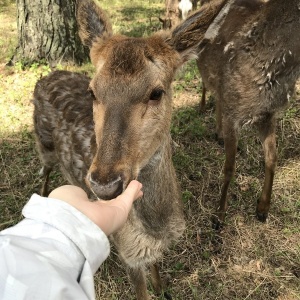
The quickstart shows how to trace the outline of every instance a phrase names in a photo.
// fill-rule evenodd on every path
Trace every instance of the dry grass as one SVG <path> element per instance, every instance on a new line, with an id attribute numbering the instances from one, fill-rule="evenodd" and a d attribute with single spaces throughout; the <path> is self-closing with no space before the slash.
<path id="1" fill-rule="evenodd" d="M 212 98 L 208 104 L 206 113 L 199 116 L 196 110 L 201 86 L 199 76 L 192 62 L 178 77 L 174 85 L 174 115 L 172 127 L 172 135 L 177 145 L 175 149 L 174 160 L 181 185 L 187 223 L 187 229 L 178 244 L 173 247 L 160 264 L 162 273 L 168 282 L 168 289 L 174 299 L 182 300 L 203 299 L 295 300 L 300 298 L 300 118 L 300 108 L 299 93 L 292 100 L 288 110 L 279 118 L 277 132 L 279 158 L 269 219 L 265 225 L 257 221 L 254 214 L 256 201 L 260 194 L 263 177 L 263 161 L 261 145 L 252 130 L 243 131 L 239 146 L 240 150 L 237 159 L 237 173 L 231 187 L 229 196 L 230 202 L 225 226 L 220 237 L 211 229 L 210 217 L 218 200 L 220 191 L 224 158 L 224 150 L 214 141 L 215 112 Z M 17 67 L 8 68 L 4 66 L 16 42 L 15 30 L 8 40 L 5 32 L 15 27 L 14 16 L 14 5 L 8 3 L 0 9 L 0 19 L 8 21 L 0 23 L 1 74 L 0 95 L 0 115 L 1 121 L 0 140 L 0 229 L 13 225 L 21 219 L 21 210 L 31 194 L 38 191 L 42 180 L 38 177 L 39 161 L 35 150 L 32 130 L 32 107 L 30 100 L 35 82 L 44 73 L 48 72 L 47 67 L 34 66 L 24 71 Z M 123 268 L 113 248 L 112 254 L 96 275 L 97 298 L 103 300 L 120 299 L 134 299 L 134 293 Z M 112 13 L 123 22 L 128 16 L 129 8 L 122 10 L 120 3 L 112 2 L 120 9 Z M 52 175 L 51 182 L 52 188 L 65 182 L 58 171 Z M 108 9 L 110 4 L 106 1 L 105 5 Z M 115 28 L 122 28 L 117 23 Z"/>

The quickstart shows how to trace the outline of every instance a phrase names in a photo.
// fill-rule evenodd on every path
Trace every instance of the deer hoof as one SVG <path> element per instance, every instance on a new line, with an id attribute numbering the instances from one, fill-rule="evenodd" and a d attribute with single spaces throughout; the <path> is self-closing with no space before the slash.
<path id="1" fill-rule="evenodd" d="M 214 137 L 215 139 L 219 145 L 219 146 L 224 147 L 224 141 L 223 137 L 220 137 L 217 132 L 216 134 L 215 132 Z"/>
<path id="2" fill-rule="evenodd" d="M 172 297 L 169 293 L 165 292 L 164 293 L 164 298 L 168 300 L 172 300 Z"/>
<path id="3" fill-rule="evenodd" d="M 256 211 L 256 216 L 259 221 L 264 223 L 265 222 L 266 222 L 268 215 L 268 213 L 264 212 L 260 212 Z"/>
<path id="4" fill-rule="evenodd" d="M 215 234 L 215 235 L 212 240 L 213 252 L 214 254 L 218 254 L 222 253 L 223 247 L 223 239 L 221 235 L 219 234 Z"/>
<path id="5" fill-rule="evenodd" d="M 217 230 L 215 231 L 219 231 L 221 230 L 223 226 L 223 222 L 221 222 L 219 218 L 215 215 L 213 215 L 212 218 L 212 229 Z"/>

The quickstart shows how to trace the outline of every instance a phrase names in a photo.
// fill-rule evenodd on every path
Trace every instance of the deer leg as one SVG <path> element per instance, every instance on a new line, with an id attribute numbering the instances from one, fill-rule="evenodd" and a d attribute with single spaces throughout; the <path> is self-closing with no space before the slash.
<path id="1" fill-rule="evenodd" d="M 159 272 L 159 268 L 158 264 L 154 263 L 156 264 L 154 264 L 150 266 L 151 276 L 151 282 L 154 289 L 157 294 L 160 295 L 162 293 L 163 287 L 162 281 Z"/>
<path id="2" fill-rule="evenodd" d="M 143 269 L 139 268 L 128 268 L 127 272 L 133 285 L 134 285 L 135 293 L 136 291 L 137 300 L 150 300 L 147 289 L 146 278 L 145 272 Z"/>
<path id="3" fill-rule="evenodd" d="M 41 196 L 45 196 L 44 197 L 48 196 L 48 188 L 49 176 L 52 170 L 52 167 L 43 166 L 41 170 L 40 171 L 40 175 L 44 177 L 43 186 L 42 184 L 41 192 Z"/>
<path id="4" fill-rule="evenodd" d="M 202 92 L 201 99 L 199 107 L 199 111 L 202 112 L 204 112 L 206 103 L 206 90 L 207 92 L 205 85 L 203 81 L 202 82 Z"/>
<path id="5" fill-rule="evenodd" d="M 150 266 L 151 276 L 151 282 L 156 294 L 159 295 L 161 295 L 163 291 L 163 286 L 164 286 L 163 282 L 159 273 L 159 267 L 157 263 L 155 263 Z M 169 293 L 165 292 L 164 291 L 164 295 L 165 299 L 170 300 L 172 299 L 171 295 Z"/>
<path id="6" fill-rule="evenodd" d="M 225 214 L 228 206 L 227 201 L 227 195 L 229 186 L 233 176 L 235 172 L 235 163 L 237 148 L 237 138 L 233 123 L 227 120 L 224 120 L 224 135 L 225 157 L 224 175 L 224 179 L 221 192 L 221 197 L 218 206 L 216 214 L 212 217 L 213 227 L 214 229 L 219 230 L 221 227 L 225 219 Z"/>
<path id="7" fill-rule="evenodd" d="M 216 139 L 219 145 L 222 146 L 224 145 L 223 129 L 222 122 L 222 110 L 220 101 L 216 97 Z"/>
<path id="8" fill-rule="evenodd" d="M 55 153 L 54 149 L 54 145 L 50 142 L 44 142 L 42 138 L 38 132 L 37 133 L 37 138 L 36 143 L 42 165 L 42 167 L 40 171 L 39 170 L 39 175 L 43 177 L 44 179 L 43 184 L 41 190 L 41 196 L 45 196 L 44 197 L 48 196 L 48 188 L 49 176 L 53 168 L 57 161 L 56 153 Z"/>
<path id="9" fill-rule="evenodd" d="M 270 206 L 272 190 L 273 182 L 277 160 L 276 142 L 275 131 L 275 120 L 274 116 L 269 116 L 267 120 L 264 120 L 264 124 L 259 124 L 259 132 L 261 141 L 263 146 L 265 162 L 265 176 L 264 183 L 261 196 L 257 203 L 256 211 L 256 215 L 259 221 L 265 222 L 267 218 Z"/>

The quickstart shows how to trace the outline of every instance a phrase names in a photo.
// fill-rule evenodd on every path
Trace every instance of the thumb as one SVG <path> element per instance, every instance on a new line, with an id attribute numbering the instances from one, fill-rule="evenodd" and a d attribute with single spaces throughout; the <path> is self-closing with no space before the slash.
<path id="1" fill-rule="evenodd" d="M 142 188 L 142 184 L 138 181 L 136 180 L 132 180 L 134 181 L 131 181 L 125 190 L 121 195 L 117 197 L 118 200 L 126 203 L 127 207 L 128 205 L 130 209 L 131 207 L 133 202 L 139 198 L 143 196 Z"/>
<path id="2" fill-rule="evenodd" d="M 129 213 L 132 207 L 133 202 L 143 195 L 142 188 L 142 184 L 136 180 L 132 180 L 129 184 L 123 193 L 116 198 L 112 200 L 106 201 L 100 200 L 99 202 L 102 206 L 101 212 L 103 213 L 103 208 L 106 208 L 105 218 L 108 220 L 104 222 L 104 217 L 101 218 L 102 223 L 98 226 L 108 235 L 114 232 L 124 225 L 127 219 Z"/>

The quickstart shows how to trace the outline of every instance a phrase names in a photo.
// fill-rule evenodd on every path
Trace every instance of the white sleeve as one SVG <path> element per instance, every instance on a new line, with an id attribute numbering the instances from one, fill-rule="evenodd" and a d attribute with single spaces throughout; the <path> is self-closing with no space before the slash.
<path id="1" fill-rule="evenodd" d="M 0 299 L 5 300 L 42 300 L 63 299 L 82 300 L 95 298 L 93 275 L 109 254 L 110 248 L 108 239 L 101 229 L 82 213 L 70 205 L 60 200 L 42 197 L 34 194 L 24 208 L 22 212 L 25 219 L 15 226 L 0 232 Z"/>

